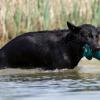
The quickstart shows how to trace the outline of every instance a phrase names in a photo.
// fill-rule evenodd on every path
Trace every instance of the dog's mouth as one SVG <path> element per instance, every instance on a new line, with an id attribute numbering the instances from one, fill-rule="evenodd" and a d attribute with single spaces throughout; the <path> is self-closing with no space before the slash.
<path id="1" fill-rule="evenodd" d="M 98 47 L 94 47 L 93 50 L 95 52 L 100 50 L 100 49 L 99 45 Z"/>

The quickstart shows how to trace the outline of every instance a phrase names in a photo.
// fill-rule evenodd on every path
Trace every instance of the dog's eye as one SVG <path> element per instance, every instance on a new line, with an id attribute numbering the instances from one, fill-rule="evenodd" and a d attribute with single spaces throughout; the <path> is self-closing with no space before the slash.
<path id="1" fill-rule="evenodd" d="M 98 35 L 96 35 L 96 38 L 98 38 Z"/>
<path id="2" fill-rule="evenodd" d="M 89 38 L 93 38 L 92 34 L 89 34 Z"/>

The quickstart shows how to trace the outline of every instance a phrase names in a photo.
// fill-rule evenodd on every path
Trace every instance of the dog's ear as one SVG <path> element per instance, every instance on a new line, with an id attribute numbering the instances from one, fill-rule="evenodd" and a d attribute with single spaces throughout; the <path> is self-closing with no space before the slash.
<path id="1" fill-rule="evenodd" d="M 98 34 L 100 35 L 100 27 L 97 27 Z"/>
<path id="2" fill-rule="evenodd" d="M 78 27 L 73 24 L 69 22 L 67 22 L 68 29 L 73 32 L 79 31 L 79 27 Z"/>

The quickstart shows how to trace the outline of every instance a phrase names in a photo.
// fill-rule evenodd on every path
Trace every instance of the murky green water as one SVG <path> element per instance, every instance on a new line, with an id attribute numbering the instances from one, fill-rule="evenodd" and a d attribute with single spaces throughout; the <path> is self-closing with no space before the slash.
<path id="1" fill-rule="evenodd" d="M 8 69 L 0 70 L 0 100 L 100 100 L 100 70 L 99 66 L 87 66 L 89 65 L 72 70 L 48 71 L 33 70 L 33 69 L 28 70 L 12 69 Z"/>

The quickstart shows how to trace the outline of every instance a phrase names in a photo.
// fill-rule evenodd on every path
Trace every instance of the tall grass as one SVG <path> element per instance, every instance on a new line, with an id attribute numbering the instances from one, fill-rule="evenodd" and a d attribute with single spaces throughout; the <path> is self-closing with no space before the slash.
<path id="1" fill-rule="evenodd" d="M 99 22 L 100 14 L 100 0 L 0 0 L 0 40 L 3 40 L 3 43 L 5 43 L 5 40 L 7 40 L 14 38 L 16 35 L 24 33 L 24 32 L 42 30 L 48 30 L 60 28 L 65 28 L 67 27 L 66 24 L 67 21 L 70 21 L 76 24 L 77 25 L 84 23 L 89 23 L 98 26 L 100 26 L 100 20 Z M 6 39 L 4 37 L 8 37 Z M 3 39 L 2 38 L 3 36 Z"/>

